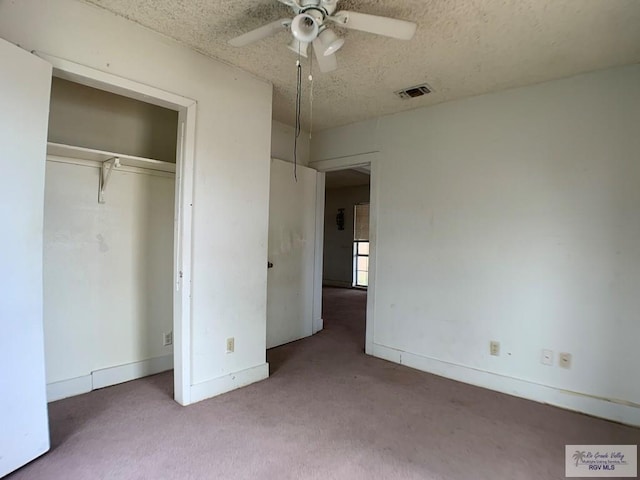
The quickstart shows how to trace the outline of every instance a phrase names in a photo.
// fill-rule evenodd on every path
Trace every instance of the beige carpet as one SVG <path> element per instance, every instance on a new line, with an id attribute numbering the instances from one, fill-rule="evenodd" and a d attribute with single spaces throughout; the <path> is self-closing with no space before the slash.
<path id="1" fill-rule="evenodd" d="M 640 440 L 640 430 L 623 426 L 436 377 L 364 355 L 364 292 L 328 288 L 325 293 L 325 330 L 315 336 L 270 351 L 271 376 L 268 380 L 183 409 L 171 399 L 171 373 L 162 374 L 50 404 L 50 417 L 53 446 L 51 452 L 10 476 L 11 480 L 174 479 L 418 479 L 476 480 L 487 479 L 564 479 L 564 444 L 637 444 Z"/>

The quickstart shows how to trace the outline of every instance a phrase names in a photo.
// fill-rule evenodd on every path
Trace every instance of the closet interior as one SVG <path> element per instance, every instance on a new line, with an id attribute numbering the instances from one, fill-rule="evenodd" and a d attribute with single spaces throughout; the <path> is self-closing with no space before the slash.
<path id="1" fill-rule="evenodd" d="M 174 366 L 172 345 L 175 183 L 178 112 L 58 78 L 53 78 L 50 108 L 45 188 L 44 251 L 44 313 L 45 351 L 48 401 L 52 401 L 170 369 Z"/>

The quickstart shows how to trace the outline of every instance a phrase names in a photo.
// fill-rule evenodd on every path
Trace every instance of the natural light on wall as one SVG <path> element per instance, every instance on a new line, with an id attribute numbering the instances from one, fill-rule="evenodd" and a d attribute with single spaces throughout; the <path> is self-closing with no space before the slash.
<path id="1" fill-rule="evenodd" d="M 362 287 L 368 287 L 368 281 L 369 247 L 369 204 L 358 204 L 354 206 L 354 235 L 353 286 Z"/>

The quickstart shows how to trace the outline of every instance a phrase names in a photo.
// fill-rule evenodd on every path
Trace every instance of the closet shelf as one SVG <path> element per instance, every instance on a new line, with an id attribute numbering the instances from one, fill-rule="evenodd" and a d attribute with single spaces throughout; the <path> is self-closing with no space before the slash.
<path id="1" fill-rule="evenodd" d="M 117 158 L 120 165 L 175 173 L 177 164 L 168 162 L 117 153 L 70 145 L 48 142 L 47 147 L 47 154 L 50 155 L 85 160 L 97 161 L 102 163 Z"/>
<path id="2" fill-rule="evenodd" d="M 121 166 L 126 166 L 175 173 L 176 169 L 175 163 L 166 162 L 157 160 L 110 152 L 83 147 L 47 142 L 47 155 L 99 162 L 101 164 L 98 189 L 98 203 L 105 203 L 105 193 L 112 171 Z"/>

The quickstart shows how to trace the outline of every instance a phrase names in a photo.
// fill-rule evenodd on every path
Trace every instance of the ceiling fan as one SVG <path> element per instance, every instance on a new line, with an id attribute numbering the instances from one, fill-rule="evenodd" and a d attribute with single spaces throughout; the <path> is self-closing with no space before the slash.
<path id="1" fill-rule="evenodd" d="M 358 30 L 403 40 L 410 40 L 414 35 L 417 27 L 416 23 L 391 18 L 350 11 L 336 11 L 338 0 L 276 0 L 292 8 L 295 16 L 291 19 L 284 18 L 270 23 L 232 39 L 227 43 L 236 47 L 241 47 L 260 40 L 284 30 L 290 30 L 294 38 L 287 47 L 300 55 L 307 57 L 309 44 L 311 43 L 321 72 L 331 72 L 337 68 L 337 62 L 335 54 L 344 44 L 344 39 L 340 38 L 329 28 L 328 23 L 332 22 L 343 28 Z"/>

